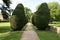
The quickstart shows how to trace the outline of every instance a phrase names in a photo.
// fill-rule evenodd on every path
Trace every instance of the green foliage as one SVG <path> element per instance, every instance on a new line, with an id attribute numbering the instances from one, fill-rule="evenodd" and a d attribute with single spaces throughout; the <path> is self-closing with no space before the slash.
<path id="1" fill-rule="evenodd" d="M 49 5 L 48 6 L 50 10 L 50 16 L 51 14 L 50 22 L 56 21 L 60 21 L 60 4 L 57 2 L 51 2 L 47 4 Z M 38 10 L 39 6 L 39 4 L 37 7 Z"/>
<path id="2" fill-rule="evenodd" d="M 7 13 L 10 13 L 10 7 L 9 9 L 11 1 L 9 0 L 2 0 L 3 2 L 4 3 L 0 5 L 3 7 L 0 7 L 1 12 L 3 16 L 3 20 L 4 19 L 8 20 L 9 14 Z"/>
<path id="3" fill-rule="evenodd" d="M 18 4 L 12 15 L 10 20 L 11 24 L 11 28 L 14 30 L 21 30 L 26 23 L 28 22 L 26 17 L 25 16 L 24 8 L 22 4 Z"/>
<path id="4" fill-rule="evenodd" d="M 24 9 L 26 17 L 27 17 L 28 21 L 32 20 L 31 19 L 32 13 L 30 9 L 26 7 Z"/>
<path id="5" fill-rule="evenodd" d="M 43 30 L 47 28 L 48 28 L 48 24 L 50 19 L 50 11 L 46 3 L 42 3 L 39 7 L 37 11 L 35 13 L 32 18 L 32 22 L 38 29 Z"/>
<path id="6" fill-rule="evenodd" d="M 58 2 L 50 2 L 52 3 L 48 3 L 48 6 L 50 10 L 51 19 L 49 20 L 54 21 L 60 21 L 60 4 L 59 6 Z"/>
<path id="7" fill-rule="evenodd" d="M 35 20 L 34 19 L 35 15 L 33 13 L 32 20 L 32 24 L 35 25 L 35 22 L 34 24 Z"/>

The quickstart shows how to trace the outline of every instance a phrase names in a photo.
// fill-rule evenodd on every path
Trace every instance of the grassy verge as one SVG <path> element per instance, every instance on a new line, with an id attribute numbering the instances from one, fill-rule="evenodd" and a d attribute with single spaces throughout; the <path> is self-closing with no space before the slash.
<path id="1" fill-rule="evenodd" d="M 60 22 L 55 22 L 57 21 L 51 23 L 48 25 L 52 26 L 55 26 L 60 27 Z"/>
<path id="2" fill-rule="evenodd" d="M 5 23 L 1 22 L 0 25 L 0 40 L 20 40 L 21 36 L 23 31 L 11 31 L 10 27 L 10 23 L 8 22 L 3 22 Z"/>
<path id="3" fill-rule="evenodd" d="M 40 39 L 41 40 L 60 40 L 60 35 L 57 34 L 51 31 L 41 31 L 37 30 L 37 29 L 34 25 L 33 28 L 36 32 Z"/>
<path id="4" fill-rule="evenodd" d="M 60 27 L 60 24 L 50 24 L 48 25 L 53 26 Z"/>

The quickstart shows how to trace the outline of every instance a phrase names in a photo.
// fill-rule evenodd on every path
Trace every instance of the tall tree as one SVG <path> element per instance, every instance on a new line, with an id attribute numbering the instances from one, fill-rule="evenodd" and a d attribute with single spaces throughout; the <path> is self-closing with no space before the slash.
<path id="1" fill-rule="evenodd" d="M 8 7 L 8 9 L 11 3 L 11 1 L 9 0 L 2 0 L 6 5 Z"/>
<path id="2" fill-rule="evenodd" d="M 9 14 L 7 13 L 10 13 L 10 5 L 11 1 L 9 0 L 2 0 L 4 4 L 0 5 L 2 6 L 0 9 L 4 19 L 8 19 Z"/>

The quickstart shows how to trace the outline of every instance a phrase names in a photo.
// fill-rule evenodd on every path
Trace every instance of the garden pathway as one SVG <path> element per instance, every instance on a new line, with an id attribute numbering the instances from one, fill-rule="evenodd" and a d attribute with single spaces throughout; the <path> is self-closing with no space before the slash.
<path id="1" fill-rule="evenodd" d="M 21 40 L 40 40 L 35 31 L 33 30 L 32 25 L 33 24 L 29 23 L 28 22 L 27 27 L 23 33 L 22 36 Z"/>

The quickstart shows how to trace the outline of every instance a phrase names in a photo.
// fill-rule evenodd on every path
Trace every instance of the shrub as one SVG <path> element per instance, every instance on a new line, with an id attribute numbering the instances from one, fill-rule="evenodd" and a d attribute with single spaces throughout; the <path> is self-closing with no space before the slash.
<path id="1" fill-rule="evenodd" d="M 25 16 L 24 8 L 22 4 L 18 4 L 12 15 L 10 20 L 11 24 L 12 31 L 13 30 L 21 30 L 27 22 L 27 18 Z"/>
<path id="2" fill-rule="evenodd" d="M 46 30 L 44 29 L 48 28 L 48 24 L 50 19 L 50 11 L 46 3 L 42 3 L 39 7 L 37 11 L 35 13 L 32 18 L 32 23 L 40 30 Z"/>

